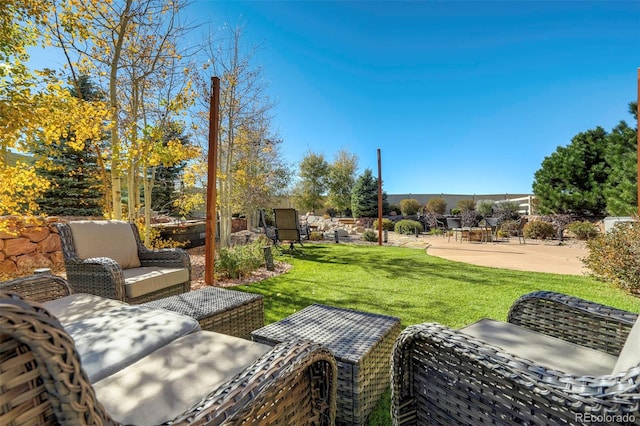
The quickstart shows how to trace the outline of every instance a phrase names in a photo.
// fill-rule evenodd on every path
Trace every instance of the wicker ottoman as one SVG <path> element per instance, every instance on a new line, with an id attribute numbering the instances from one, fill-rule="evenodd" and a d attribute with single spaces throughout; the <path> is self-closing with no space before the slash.
<path id="1" fill-rule="evenodd" d="M 145 303 L 142 305 L 165 309 L 187 315 L 198 320 L 202 329 L 249 339 L 251 331 L 264 326 L 263 296 L 254 294 L 214 287 L 201 289 L 168 297 Z"/>
<path id="2" fill-rule="evenodd" d="M 363 425 L 382 394 L 390 385 L 390 359 L 393 345 L 400 332 L 400 318 L 392 317 L 314 304 L 282 320 L 252 332 L 252 339 L 257 342 L 273 345 L 292 339 L 301 339 L 310 340 L 323 345 L 332 351 L 338 363 L 338 377 L 337 424 Z"/>

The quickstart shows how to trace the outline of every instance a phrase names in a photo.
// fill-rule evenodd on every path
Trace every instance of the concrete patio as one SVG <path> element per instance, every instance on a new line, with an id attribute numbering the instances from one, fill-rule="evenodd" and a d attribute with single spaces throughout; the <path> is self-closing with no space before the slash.
<path id="1" fill-rule="evenodd" d="M 526 240 L 526 244 L 519 244 L 517 238 L 504 239 L 505 241 L 485 243 L 450 240 L 441 236 L 427 235 L 414 236 L 400 235 L 389 232 L 389 243 L 394 245 L 419 248 L 426 248 L 428 254 L 446 259 L 484 266 L 526 271 L 555 273 L 559 274 L 582 275 L 588 272 L 581 260 L 589 253 L 583 241 L 567 240 L 561 246 L 557 240 Z"/>

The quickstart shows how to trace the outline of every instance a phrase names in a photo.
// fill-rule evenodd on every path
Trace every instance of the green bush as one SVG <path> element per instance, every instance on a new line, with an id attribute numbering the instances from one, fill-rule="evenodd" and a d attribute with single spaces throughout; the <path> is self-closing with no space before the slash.
<path id="1" fill-rule="evenodd" d="M 479 212 L 483 217 L 491 217 L 493 213 L 495 202 L 492 200 L 481 200 L 476 203 L 476 205 L 475 210 Z"/>
<path id="2" fill-rule="evenodd" d="M 462 210 L 458 208 L 455 208 L 451 210 L 451 214 L 454 215 L 460 215 L 462 211 Z"/>
<path id="3" fill-rule="evenodd" d="M 446 201 L 442 198 L 432 198 L 427 201 L 425 208 L 426 213 L 434 213 L 438 215 L 444 215 L 446 211 L 446 205 L 447 207 Z"/>
<path id="4" fill-rule="evenodd" d="M 590 222 L 586 221 L 577 221 L 571 223 L 567 226 L 567 230 L 574 234 L 577 239 L 584 240 L 588 240 L 594 238 L 600 234 L 599 228 L 594 224 Z"/>
<path id="5" fill-rule="evenodd" d="M 395 224 L 394 231 L 399 234 L 404 234 L 408 235 L 415 234 L 417 229 L 419 233 L 424 229 L 421 223 L 413 220 L 400 220 Z"/>
<path id="6" fill-rule="evenodd" d="M 374 231 L 370 230 L 367 230 L 363 232 L 362 236 L 364 241 L 373 242 L 377 242 L 378 240 L 378 233 Z"/>
<path id="7" fill-rule="evenodd" d="M 512 201 L 504 201 L 500 202 L 497 202 L 494 207 L 493 217 L 498 217 L 501 221 L 516 220 L 520 218 L 519 210 L 520 206 L 518 202 Z"/>
<path id="8" fill-rule="evenodd" d="M 640 222 L 619 223 L 611 230 L 605 234 L 601 234 L 587 241 L 588 255 L 582 260 L 586 267 L 590 269 L 593 275 L 598 278 L 612 283 L 633 293 L 640 293 Z"/>
<path id="9" fill-rule="evenodd" d="M 394 230 L 395 223 L 391 220 L 383 217 L 382 222 L 382 228 L 383 230 L 392 231 Z M 374 230 L 378 230 L 378 220 L 373 221 L 373 226 Z"/>
<path id="10" fill-rule="evenodd" d="M 400 206 L 402 214 L 408 216 L 414 215 L 418 212 L 421 207 L 420 201 L 413 199 L 404 199 L 400 201 Z"/>
<path id="11" fill-rule="evenodd" d="M 464 200 L 459 200 L 456 207 L 462 212 L 470 210 L 475 210 L 475 201 L 472 199 L 468 199 Z"/>
<path id="12" fill-rule="evenodd" d="M 550 223 L 539 220 L 536 220 L 531 222 L 527 222 L 524 227 L 523 233 L 525 238 L 538 239 L 542 239 L 553 238 L 556 234 L 556 228 Z"/>
<path id="13" fill-rule="evenodd" d="M 238 245 L 230 247 L 223 247 L 218 251 L 218 255 L 215 261 L 216 274 L 222 277 L 236 279 L 245 277 L 249 275 L 264 264 L 264 254 L 263 247 L 267 246 L 266 238 L 263 236 L 246 245 Z"/>

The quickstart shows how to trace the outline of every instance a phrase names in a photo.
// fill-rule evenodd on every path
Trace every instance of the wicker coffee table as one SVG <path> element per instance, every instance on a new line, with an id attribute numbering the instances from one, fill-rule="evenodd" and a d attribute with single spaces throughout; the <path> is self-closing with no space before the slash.
<path id="1" fill-rule="evenodd" d="M 252 331 L 264 326 L 263 295 L 254 294 L 214 287 L 205 288 L 148 302 L 142 305 L 165 309 L 187 315 L 197 320 L 203 330 L 213 331 L 238 337 L 249 338 Z"/>
<path id="2" fill-rule="evenodd" d="M 343 309 L 329 306 L 314 304 L 282 320 L 251 332 L 254 341 L 271 345 L 294 339 L 310 340 L 323 345 L 333 352 L 338 364 L 338 377 L 337 424 L 363 425 L 382 394 L 390 385 L 390 360 L 393 345 L 400 332 L 400 318 Z"/>

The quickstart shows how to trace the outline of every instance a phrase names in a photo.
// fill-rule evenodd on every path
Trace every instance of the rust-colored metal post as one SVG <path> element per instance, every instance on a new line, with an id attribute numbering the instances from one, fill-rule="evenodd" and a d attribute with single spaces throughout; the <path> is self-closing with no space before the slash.
<path id="1" fill-rule="evenodd" d="M 216 241 L 217 211 L 216 205 L 217 195 L 217 157 L 219 122 L 220 88 L 220 79 L 217 77 L 212 77 L 210 99 L 209 129 L 208 146 L 208 166 L 207 189 L 205 243 L 205 281 L 206 285 L 214 285 L 215 281 L 215 263 Z"/>
<path id="2" fill-rule="evenodd" d="M 380 149 L 377 149 L 378 173 L 378 245 L 381 246 L 382 244 L 382 233 L 383 229 L 382 222 L 382 217 L 383 213 L 382 211 L 383 207 L 382 192 L 382 184 L 381 161 L 381 153 Z"/>
<path id="3" fill-rule="evenodd" d="M 638 197 L 638 214 L 640 217 L 640 68 L 638 68 L 637 73 L 637 158 L 637 175 Z"/>

